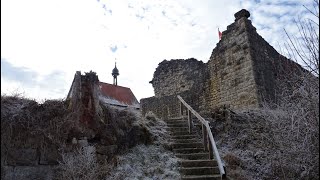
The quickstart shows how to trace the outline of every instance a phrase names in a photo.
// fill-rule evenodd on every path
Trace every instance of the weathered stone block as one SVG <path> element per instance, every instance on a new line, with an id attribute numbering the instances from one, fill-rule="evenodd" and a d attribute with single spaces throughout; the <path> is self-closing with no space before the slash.
<path id="1" fill-rule="evenodd" d="M 7 164 L 8 165 L 16 166 L 17 165 L 22 165 L 20 166 L 27 165 L 37 165 L 39 160 L 39 155 L 37 151 L 37 149 L 33 149 L 29 148 L 30 149 L 12 149 L 8 151 Z"/>
<path id="2" fill-rule="evenodd" d="M 14 176 L 13 172 L 14 168 L 13 166 L 1 166 L 1 180 L 14 180 L 13 176 L 14 178 Z"/>
<path id="3" fill-rule="evenodd" d="M 44 165 L 54 165 L 58 164 L 58 161 L 61 160 L 61 156 L 58 151 L 57 147 L 53 145 L 51 145 L 42 149 L 40 155 L 40 159 L 39 164 Z"/>
<path id="4" fill-rule="evenodd" d="M 52 180 L 53 178 L 53 168 L 50 166 L 17 166 L 14 168 L 13 175 L 13 179 L 16 180 Z"/>

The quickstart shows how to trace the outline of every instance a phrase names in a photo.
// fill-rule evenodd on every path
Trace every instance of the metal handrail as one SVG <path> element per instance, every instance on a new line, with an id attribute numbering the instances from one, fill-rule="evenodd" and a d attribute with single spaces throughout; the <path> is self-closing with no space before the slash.
<path id="1" fill-rule="evenodd" d="M 189 105 L 182 99 L 180 95 L 177 95 L 178 98 L 181 102 L 192 114 L 198 118 L 201 123 L 205 126 L 210 140 L 213 151 L 213 153 L 217 162 L 219 170 L 221 177 L 224 177 L 226 175 L 220 156 L 218 150 L 216 146 L 216 144 L 213 138 L 213 135 L 209 126 L 209 122 L 203 118 Z"/>

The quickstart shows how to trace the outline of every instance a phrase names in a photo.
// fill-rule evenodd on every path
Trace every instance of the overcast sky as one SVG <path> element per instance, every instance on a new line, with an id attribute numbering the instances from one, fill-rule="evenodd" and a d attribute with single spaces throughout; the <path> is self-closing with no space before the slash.
<path id="1" fill-rule="evenodd" d="M 193 57 L 204 62 L 208 61 L 212 51 L 218 42 L 218 26 L 221 32 L 226 30 L 228 24 L 234 23 L 234 13 L 244 8 L 250 11 L 253 24 L 257 29 L 258 33 L 276 49 L 281 52 L 280 46 L 284 41 L 285 36 L 283 28 L 294 34 L 298 31 L 293 22 L 293 18 L 307 18 L 309 15 L 303 5 L 312 8 L 312 0 L 160 0 L 24 0 L 1 0 L 1 94 L 23 93 L 27 97 L 41 101 L 45 99 L 65 98 L 68 92 L 76 71 L 87 72 L 91 70 L 97 73 L 101 82 L 112 83 L 112 77 L 111 73 L 116 59 L 120 74 L 118 78 L 118 85 L 131 88 L 138 100 L 154 95 L 153 88 L 149 83 L 158 64 L 165 59 L 184 59 Z"/>

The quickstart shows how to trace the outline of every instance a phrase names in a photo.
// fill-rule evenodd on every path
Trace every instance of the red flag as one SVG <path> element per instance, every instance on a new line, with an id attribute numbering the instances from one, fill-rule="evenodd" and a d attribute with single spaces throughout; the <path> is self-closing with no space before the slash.
<path id="1" fill-rule="evenodd" d="M 219 30 L 219 27 L 218 30 L 219 40 L 221 40 L 222 34 Z"/>

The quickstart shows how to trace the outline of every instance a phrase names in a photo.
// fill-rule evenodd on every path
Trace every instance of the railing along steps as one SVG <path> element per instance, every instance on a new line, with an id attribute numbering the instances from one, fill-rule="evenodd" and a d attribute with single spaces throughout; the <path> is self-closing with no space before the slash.
<path id="1" fill-rule="evenodd" d="M 180 167 L 179 170 L 182 176 L 181 177 L 182 180 L 210 180 L 221 179 L 219 172 L 219 167 L 218 169 L 217 161 L 213 159 L 209 159 L 209 152 L 204 149 L 202 141 L 195 131 L 192 131 L 189 133 L 188 121 L 185 119 L 188 117 L 177 117 L 166 120 L 168 126 L 167 130 L 171 135 L 172 148 L 175 155 L 179 158 L 178 162 Z"/>

